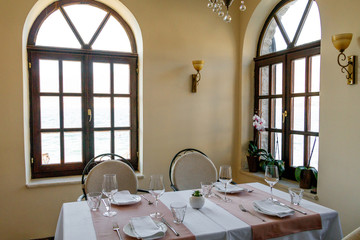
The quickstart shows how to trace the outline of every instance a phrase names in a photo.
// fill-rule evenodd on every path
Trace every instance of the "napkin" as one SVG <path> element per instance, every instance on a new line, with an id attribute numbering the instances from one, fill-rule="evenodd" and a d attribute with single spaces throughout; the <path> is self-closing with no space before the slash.
<path id="1" fill-rule="evenodd" d="M 236 185 L 231 184 L 227 184 L 227 187 L 226 192 L 229 193 L 234 193 L 239 192 L 244 190 L 244 189 Z M 220 182 L 216 182 L 215 184 L 214 182 L 214 186 L 218 189 L 217 190 L 224 192 L 225 192 L 225 188 L 224 184 Z"/>
<path id="2" fill-rule="evenodd" d="M 265 214 L 277 216 L 281 218 L 284 217 L 289 216 L 294 214 L 294 210 L 290 209 L 289 208 L 285 206 L 281 206 L 277 204 L 270 199 L 264 199 L 266 200 L 262 200 L 254 201 L 253 204 L 254 208 L 259 210 L 263 213 Z"/>
<path id="3" fill-rule="evenodd" d="M 139 238 L 144 238 L 151 237 L 155 235 L 160 237 L 165 235 L 161 228 L 157 226 L 150 216 L 143 216 L 141 217 L 134 217 L 130 219 L 130 224 L 132 225 L 134 234 Z"/>
<path id="4" fill-rule="evenodd" d="M 134 202 L 136 201 L 133 196 L 132 196 L 128 190 L 122 190 L 124 191 L 120 191 L 114 194 L 113 199 L 114 203 L 117 204 L 122 204 Z"/>

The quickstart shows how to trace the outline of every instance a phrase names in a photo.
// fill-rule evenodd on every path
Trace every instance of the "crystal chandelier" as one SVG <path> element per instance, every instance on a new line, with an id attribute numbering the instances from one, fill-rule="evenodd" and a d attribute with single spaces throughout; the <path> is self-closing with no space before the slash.
<path id="1" fill-rule="evenodd" d="M 230 23 L 232 18 L 231 17 L 229 14 L 229 8 L 233 2 L 235 0 L 209 0 L 209 2 L 207 6 L 215 13 L 220 17 L 222 17 L 225 22 Z M 246 7 L 243 0 L 242 2 L 241 0 L 240 11 L 245 11 L 246 9 Z M 225 12 L 223 10 L 223 7 L 226 7 L 226 15 Z"/>

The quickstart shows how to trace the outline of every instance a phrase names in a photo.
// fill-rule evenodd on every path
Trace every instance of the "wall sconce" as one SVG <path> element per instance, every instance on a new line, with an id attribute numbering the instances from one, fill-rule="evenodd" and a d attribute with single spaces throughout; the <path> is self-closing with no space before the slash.
<path id="1" fill-rule="evenodd" d="M 194 68 L 197 72 L 197 74 L 192 74 L 192 92 L 197 92 L 197 85 L 198 85 L 201 78 L 200 69 L 201 71 L 204 65 L 204 61 L 202 60 L 193 60 L 192 63 Z"/>
<path id="2" fill-rule="evenodd" d="M 347 49 L 351 42 L 353 34 L 349 33 L 346 33 L 342 34 L 332 35 L 332 42 L 335 48 L 340 51 L 337 61 L 338 61 L 339 66 L 341 66 L 341 70 L 343 73 L 347 73 L 346 77 L 348 86 L 349 85 L 353 85 L 355 82 L 355 56 L 351 56 L 345 57 L 347 56 L 343 53 L 345 49 Z M 341 63 L 340 61 L 345 61 L 345 63 L 347 58 L 347 63 L 346 65 Z"/>

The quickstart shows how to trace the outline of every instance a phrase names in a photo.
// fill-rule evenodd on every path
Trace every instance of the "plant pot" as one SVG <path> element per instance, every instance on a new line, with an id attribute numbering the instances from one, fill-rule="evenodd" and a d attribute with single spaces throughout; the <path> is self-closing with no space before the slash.
<path id="1" fill-rule="evenodd" d="M 316 180 L 314 176 L 312 171 L 307 169 L 303 170 L 302 170 L 300 174 L 300 188 L 306 189 L 310 189 L 311 188 L 313 184 Z"/>
<path id="2" fill-rule="evenodd" d="M 195 209 L 198 209 L 202 208 L 205 203 L 205 200 L 203 196 L 191 196 L 189 200 L 190 206 Z"/>
<path id="3" fill-rule="evenodd" d="M 259 156 L 247 156 L 248 165 L 249 169 L 249 172 L 257 172 L 258 170 L 259 160 Z"/>

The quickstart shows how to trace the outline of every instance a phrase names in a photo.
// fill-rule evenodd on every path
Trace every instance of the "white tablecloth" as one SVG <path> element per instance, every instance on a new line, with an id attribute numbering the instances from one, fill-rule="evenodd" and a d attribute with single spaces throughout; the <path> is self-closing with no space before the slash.
<path id="1" fill-rule="evenodd" d="M 247 224 L 209 200 L 206 200 L 204 207 L 197 211 L 188 206 L 184 222 L 185 226 L 200 240 L 251 240 L 251 227 Z M 79 240 L 83 239 L 89 240 L 96 239 L 96 236 L 92 221 L 91 214 L 86 202 L 74 202 L 63 204 L 59 217 L 55 237 L 56 240 Z M 322 229 L 302 232 L 275 239 L 278 240 L 310 240 L 312 239 L 317 240 L 321 239 L 328 240 L 338 240 L 342 238 L 342 233 L 338 212 L 306 200 L 302 200 L 301 206 L 320 214 L 322 223 Z M 183 201 L 187 202 L 192 191 L 181 191 L 177 192 L 166 192 L 160 199 L 168 208 L 171 202 L 176 201 Z M 289 200 L 289 194 L 275 189 L 273 191 L 274 195 L 284 199 Z M 250 183 L 249 185 L 255 188 L 265 191 L 269 191 L 269 187 L 259 183 Z"/>

